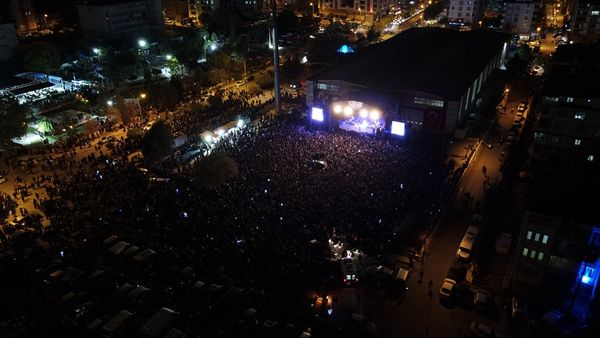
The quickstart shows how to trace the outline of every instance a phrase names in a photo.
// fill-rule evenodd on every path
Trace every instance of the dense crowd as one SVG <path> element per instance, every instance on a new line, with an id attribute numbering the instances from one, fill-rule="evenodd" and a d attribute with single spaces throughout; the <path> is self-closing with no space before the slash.
<path id="1" fill-rule="evenodd" d="M 104 156 L 85 159 L 84 164 L 92 166 L 94 170 L 82 165 L 72 168 L 67 177 L 56 177 L 45 187 L 50 197 L 45 203 L 46 211 L 56 228 L 68 235 L 89 224 L 104 236 L 115 233 L 138 246 L 151 248 L 172 265 L 193 267 L 203 278 L 226 285 L 237 285 L 263 295 L 261 308 L 277 317 L 300 318 L 306 291 L 324 287 L 336 272 L 325 258 L 323 251 L 310 244 L 313 238 L 323 245 L 334 235 L 344 237 L 355 246 L 375 250 L 383 250 L 380 244 L 389 242 L 391 234 L 408 212 L 427 214 L 436 210 L 448 186 L 447 181 L 450 168 L 444 164 L 444 148 L 439 143 L 421 138 L 406 142 L 337 132 L 313 131 L 295 122 L 262 120 L 230 134 L 215 147 L 214 151 L 225 153 L 236 161 L 239 167 L 239 176 L 215 188 L 206 188 L 199 182 L 201 178 L 183 175 L 171 176 L 169 182 L 152 182 L 149 176 L 170 175 L 156 171 L 148 173 L 125 161 L 109 161 Z M 167 287 L 159 283 L 169 271 L 157 269 L 142 277 L 144 285 L 159 289 Z M 177 309 L 181 304 L 169 304 Z"/>

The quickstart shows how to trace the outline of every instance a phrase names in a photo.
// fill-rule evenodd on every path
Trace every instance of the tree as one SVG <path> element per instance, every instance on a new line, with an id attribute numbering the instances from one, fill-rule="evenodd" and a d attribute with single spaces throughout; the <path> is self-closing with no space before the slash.
<path id="1" fill-rule="evenodd" d="M 219 29 L 224 31 L 228 31 L 230 37 L 235 37 L 242 23 L 241 19 L 237 12 L 230 10 L 223 6 L 218 8 L 213 15 L 213 19 L 215 24 Z"/>
<path id="2" fill-rule="evenodd" d="M 126 100 L 121 97 L 117 97 L 117 104 L 114 111 L 115 117 L 118 117 L 122 123 L 126 125 L 130 123 L 134 116 L 136 116 L 139 112 L 138 105 L 130 100 Z"/>
<path id="3" fill-rule="evenodd" d="M 2 121 L 2 125 L 0 129 L 0 147 L 5 148 L 12 145 L 12 139 L 24 135 L 27 129 L 26 120 L 26 111 L 25 107 L 19 104 L 16 98 L 9 94 L 0 95 L 0 121 Z"/>
<path id="4" fill-rule="evenodd" d="M 371 43 L 375 42 L 381 36 L 381 32 L 374 29 L 373 25 L 367 32 L 366 39 Z"/>
<path id="5" fill-rule="evenodd" d="M 259 86 L 264 89 L 270 87 L 268 86 L 273 86 L 274 82 L 274 76 L 272 72 L 268 71 L 269 72 L 264 72 L 258 75 L 255 81 L 256 81 Z"/>
<path id="6" fill-rule="evenodd" d="M 297 27 L 298 25 L 298 19 L 293 11 L 289 10 L 282 10 L 278 16 L 277 20 L 278 28 L 283 29 L 293 29 Z"/>
<path id="7" fill-rule="evenodd" d="M 215 85 L 227 80 L 231 78 L 231 74 L 226 70 L 221 68 L 215 68 L 217 69 L 213 69 L 209 72 L 208 77 L 209 82 L 211 85 Z"/>
<path id="8" fill-rule="evenodd" d="M 154 162 L 162 159 L 169 154 L 173 143 L 173 137 L 168 125 L 163 121 L 157 121 L 142 138 L 140 147 L 145 159 L 149 161 Z"/>
<path id="9" fill-rule="evenodd" d="M 43 42 L 38 42 L 25 47 L 22 60 L 23 66 L 27 71 L 40 72 L 48 74 L 53 74 L 57 72 L 60 65 L 61 59 L 59 50 L 51 44 Z"/>
<path id="10" fill-rule="evenodd" d="M 209 156 L 199 161 L 195 162 L 192 168 L 192 174 L 200 179 L 201 184 L 208 187 L 217 187 L 228 180 L 239 177 L 239 168 L 236 161 L 223 153 L 214 153 Z"/>

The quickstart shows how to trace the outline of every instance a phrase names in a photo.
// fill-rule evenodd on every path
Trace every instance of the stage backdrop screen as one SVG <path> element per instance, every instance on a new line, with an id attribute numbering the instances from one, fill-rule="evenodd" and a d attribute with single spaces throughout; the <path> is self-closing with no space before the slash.
<path id="1" fill-rule="evenodd" d="M 311 119 L 316 121 L 323 122 L 324 120 L 324 112 L 322 108 L 314 107 L 312 107 L 311 114 Z"/>
<path id="2" fill-rule="evenodd" d="M 391 126 L 391 133 L 395 135 L 404 136 L 405 134 L 405 123 L 403 122 L 396 121 L 392 121 Z"/>

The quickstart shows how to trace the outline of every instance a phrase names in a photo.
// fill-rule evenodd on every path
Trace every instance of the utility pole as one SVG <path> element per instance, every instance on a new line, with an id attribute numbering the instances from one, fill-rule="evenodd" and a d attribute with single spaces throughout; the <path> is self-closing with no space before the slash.
<path id="1" fill-rule="evenodd" d="M 278 114 L 280 113 L 281 105 L 280 99 L 281 95 L 280 90 L 280 75 L 278 43 L 277 26 L 277 5 L 276 0 L 271 0 L 272 10 L 272 28 L 273 50 L 274 79 L 275 93 L 275 113 Z"/>

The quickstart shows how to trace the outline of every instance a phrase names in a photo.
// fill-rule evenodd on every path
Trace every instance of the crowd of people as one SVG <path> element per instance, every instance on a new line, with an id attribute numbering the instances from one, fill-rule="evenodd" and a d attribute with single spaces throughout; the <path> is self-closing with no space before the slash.
<path id="1" fill-rule="evenodd" d="M 40 202 L 55 228 L 68 237 L 86 224 L 104 236 L 115 234 L 138 246 L 151 248 L 171 265 L 193 267 L 203 278 L 226 285 L 237 285 L 263 295 L 261 309 L 282 320 L 303 318 L 305 292 L 326 286 L 339 272 L 338 266 L 331 267 L 322 250 L 331 236 L 343 237 L 355 246 L 374 252 L 383 250 L 408 212 L 427 214 L 436 211 L 449 186 L 447 182 L 451 169 L 445 162 L 445 145 L 422 138 L 404 141 L 339 132 L 315 131 L 300 123 L 281 118 L 276 120 L 262 119 L 226 136 L 212 151 L 223 153 L 235 160 L 239 167 L 239 176 L 215 188 L 204 188 L 199 177 L 166 173 L 159 170 L 143 171 L 130 162 L 114 158 L 126 158 L 126 144 L 118 143 L 111 156 L 92 156 L 76 161 L 67 155 L 63 162 L 48 162 L 48 170 L 67 170 L 69 175 L 54 175 L 42 184 L 48 196 Z M 160 290 L 160 276 L 170 272 L 157 269 L 138 282 Z M 168 176 L 170 181 L 152 181 L 155 176 Z M 310 243 L 315 240 L 322 245 L 320 250 Z M 177 309 L 181 304 L 169 304 Z"/>

